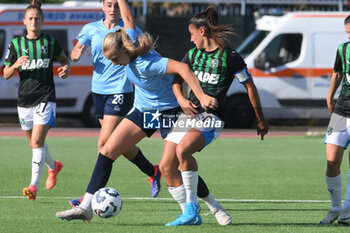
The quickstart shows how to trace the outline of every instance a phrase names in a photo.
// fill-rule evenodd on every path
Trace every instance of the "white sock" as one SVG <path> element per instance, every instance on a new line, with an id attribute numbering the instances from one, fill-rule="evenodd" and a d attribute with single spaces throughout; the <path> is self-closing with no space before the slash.
<path id="1" fill-rule="evenodd" d="M 42 146 L 42 148 L 33 148 L 32 151 L 32 175 L 30 184 L 32 184 L 37 188 L 43 171 L 45 160 L 45 150 Z"/>
<path id="2" fill-rule="evenodd" d="M 209 208 L 211 212 L 213 212 L 217 209 L 223 209 L 223 208 L 213 197 L 209 192 L 209 195 L 207 197 L 203 198 L 202 199 L 208 207 Z"/>
<path id="3" fill-rule="evenodd" d="M 48 167 L 50 170 L 54 170 L 55 168 L 55 161 L 50 152 L 48 146 L 46 142 L 44 144 L 46 155 L 46 157 L 45 162 Z"/>
<path id="4" fill-rule="evenodd" d="M 91 203 L 93 196 L 94 195 L 86 192 L 84 196 L 83 200 L 79 206 L 84 209 L 86 210 L 90 210 L 91 208 Z"/>
<path id="5" fill-rule="evenodd" d="M 186 190 L 186 202 L 193 203 L 198 203 L 197 196 L 198 177 L 198 171 L 195 171 L 189 170 L 187 171 L 181 171 L 182 181 L 183 179 L 183 184 Z"/>
<path id="6" fill-rule="evenodd" d="M 341 196 L 342 192 L 342 178 L 340 173 L 338 176 L 334 177 L 328 177 L 326 174 L 326 182 L 330 197 L 331 201 L 331 205 L 332 205 L 331 209 L 334 211 L 341 211 L 342 208 L 341 203 L 342 205 L 342 200 Z"/>
<path id="7" fill-rule="evenodd" d="M 186 203 L 186 191 L 184 185 L 182 185 L 178 187 L 168 187 L 168 189 L 170 193 L 180 206 L 180 207 L 183 213 L 184 212 Z"/>
<path id="8" fill-rule="evenodd" d="M 344 206 L 343 208 L 346 209 L 350 209 L 350 168 L 348 171 L 347 178 L 346 193 L 345 197 Z"/>

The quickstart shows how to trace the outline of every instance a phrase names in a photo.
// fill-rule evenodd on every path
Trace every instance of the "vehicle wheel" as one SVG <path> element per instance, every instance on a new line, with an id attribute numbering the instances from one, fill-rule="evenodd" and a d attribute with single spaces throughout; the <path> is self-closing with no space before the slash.
<path id="1" fill-rule="evenodd" d="M 230 97 L 226 99 L 225 104 L 225 106 L 222 113 L 221 114 L 222 119 L 225 121 L 225 128 L 238 128 L 242 129 L 247 128 L 251 128 L 253 125 L 255 121 L 255 113 L 253 108 L 249 100 L 249 97 L 245 94 L 238 94 L 240 95 L 235 95 Z"/>
<path id="2" fill-rule="evenodd" d="M 87 99 L 85 105 L 84 104 L 84 109 L 82 115 L 82 121 L 85 126 L 90 127 L 99 127 L 99 122 L 96 116 L 95 111 L 95 107 L 92 98 L 91 94 Z"/>

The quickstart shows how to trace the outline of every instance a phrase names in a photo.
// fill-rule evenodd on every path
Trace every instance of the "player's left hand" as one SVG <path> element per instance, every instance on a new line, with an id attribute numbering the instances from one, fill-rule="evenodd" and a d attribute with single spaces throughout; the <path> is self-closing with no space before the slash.
<path id="1" fill-rule="evenodd" d="M 200 102 L 203 109 L 209 108 L 215 110 L 216 110 L 218 106 L 218 102 L 217 102 L 216 98 L 214 98 L 208 95 L 204 94 L 203 98 L 200 99 Z"/>
<path id="2" fill-rule="evenodd" d="M 67 78 L 69 75 L 69 70 L 70 72 L 69 65 L 65 65 L 63 66 L 62 66 L 57 69 L 58 73 L 58 76 L 63 79 Z"/>
<path id="3" fill-rule="evenodd" d="M 257 135 L 260 135 L 261 139 L 262 140 L 263 140 L 265 135 L 268 133 L 269 127 L 269 126 L 266 120 L 264 119 L 263 119 L 257 122 Z"/>

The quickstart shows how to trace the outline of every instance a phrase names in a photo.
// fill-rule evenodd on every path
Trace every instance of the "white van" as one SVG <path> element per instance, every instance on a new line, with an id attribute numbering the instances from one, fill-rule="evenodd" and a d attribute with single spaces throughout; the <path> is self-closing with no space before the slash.
<path id="1" fill-rule="evenodd" d="M 71 62 L 71 69 L 70 76 L 66 79 L 62 80 L 55 75 L 57 106 L 57 113 L 72 114 L 82 114 L 82 120 L 87 125 L 93 125 L 98 122 L 94 114 L 94 109 L 91 97 L 91 80 L 93 69 L 91 59 L 91 50 L 87 49 L 86 51 L 78 62 Z M 104 15 L 101 5 L 79 6 L 71 6 L 43 4 L 44 24 L 42 28 L 42 32 L 56 37 L 65 51 L 67 56 L 70 56 L 70 52 L 73 48 L 76 42 L 76 37 L 84 25 L 90 22 L 100 20 Z M 23 34 L 25 30 L 23 23 L 24 10 L 29 4 L 0 4 L 0 63 L 3 65 L 8 45 L 14 36 Z M 19 80 L 18 72 L 10 80 L 0 79 L 0 114 L 9 114 L 16 113 L 17 95 Z M 2 76 L 2 69 L 0 69 L 0 76 Z M 55 67 L 54 72 L 58 71 Z M 56 62 L 56 66 L 60 64 Z"/>
<path id="2" fill-rule="evenodd" d="M 274 16 L 264 16 L 258 20 L 256 29 L 241 45 L 237 50 L 245 60 L 259 92 L 265 116 L 269 119 L 324 119 L 330 116 L 326 105 L 326 101 L 337 48 L 339 44 L 348 41 L 344 26 L 344 20 L 350 12 L 293 12 L 280 17 Z M 249 100 L 243 85 L 239 85 L 236 79 L 229 89 L 227 96 L 225 117 L 227 126 L 235 125 L 242 127 L 250 127 L 254 119 L 254 113 L 251 107 L 240 106 L 240 102 L 248 106 Z M 335 96 L 339 96 L 339 91 Z"/>

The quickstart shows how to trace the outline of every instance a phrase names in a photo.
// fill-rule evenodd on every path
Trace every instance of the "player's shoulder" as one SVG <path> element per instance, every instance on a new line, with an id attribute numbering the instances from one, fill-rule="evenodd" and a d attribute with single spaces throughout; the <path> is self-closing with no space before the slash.
<path id="1" fill-rule="evenodd" d="M 14 36 L 11 41 L 13 43 L 21 41 L 21 40 L 23 37 L 25 41 L 26 39 L 27 38 L 23 35 L 16 35 L 18 36 Z"/>
<path id="2" fill-rule="evenodd" d="M 98 27 L 102 24 L 100 19 L 99 21 L 95 21 L 88 23 L 84 25 L 83 29 L 87 30 Z"/>
<path id="3" fill-rule="evenodd" d="M 346 41 L 348 42 L 344 42 L 340 44 L 339 43 L 338 49 L 339 49 L 349 46 L 350 42 L 350 41 Z"/>

